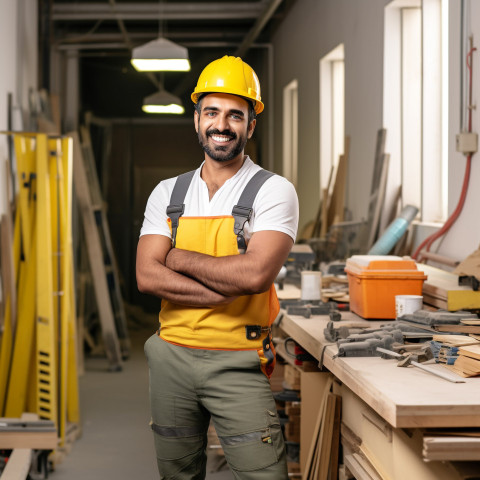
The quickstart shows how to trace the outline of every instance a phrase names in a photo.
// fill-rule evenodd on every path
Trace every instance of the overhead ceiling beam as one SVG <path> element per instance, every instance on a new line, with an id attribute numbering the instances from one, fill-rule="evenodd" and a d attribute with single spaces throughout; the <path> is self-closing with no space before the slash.
<path id="1" fill-rule="evenodd" d="M 282 1 L 283 0 L 269 0 L 269 1 L 264 10 L 246 36 L 244 40 L 236 52 L 234 56 L 243 57 L 250 47 L 255 41 L 263 29 L 266 24 L 270 19 L 273 15 Z"/>
<path id="2" fill-rule="evenodd" d="M 108 42 L 119 42 L 124 39 L 123 34 L 113 33 L 92 33 L 84 34 L 80 33 L 74 34 L 68 34 L 57 39 L 57 43 L 63 44 L 70 43 Z M 199 31 L 197 32 L 188 31 L 184 32 L 168 32 L 168 39 L 183 39 L 206 40 L 220 39 L 221 40 L 244 38 L 246 32 L 211 32 Z M 130 30 L 129 35 L 132 42 L 152 40 L 158 37 L 158 32 L 140 32 L 132 33 Z"/>
<path id="3" fill-rule="evenodd" d="M 90 42 L 88 43 L 66 43 L 57 45 L 57 49 L 61 51 L 74 50 L 129 50 L 129 49 L 124 42 L 118 41 L 119 42 L 99 43 Z M 182 42 L 182 45 L 189 48 L 233 48 L 238 47 L 240 42 L 224 41 L 192 41 Z"/>
<path id="4" fill-rule="evenodd" d="M 164 3 L 160 5 L 155 3 L 117 3 L 114 13 L 108 3 L 53 3 L 52 8 L 52 21 L 105 20 L 140 20 L 151 21 L 155 19 L 174 20 L 213 20 L 236 19 L 256 19 L 265 10 L 265 6 L 268 0 L 259 0 L 255 2 L 231 2 L 187 3 Z"/>

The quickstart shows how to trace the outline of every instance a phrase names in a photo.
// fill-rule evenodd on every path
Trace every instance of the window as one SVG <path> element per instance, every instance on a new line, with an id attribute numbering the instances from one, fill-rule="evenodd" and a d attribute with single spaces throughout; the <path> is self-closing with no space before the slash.
<path id="1" fill-rule="evenodd" d="M 448 114 L 447 94 L 448 90 L 447 55 L 447 0 L 394 0 L 385 9 L 384 90 L 383 124 L 387 131 L 385 151 L 391 155 L 386 202 L 386 213 L 391 211 L 397 193 L 401 187 L 401 205 L 411 204 L 418 207 L 422 222 L 441 222 L 446 218 L 447 198 L 446 169 L 448 146 L 448 137 L 446 133 Z"/>
<path id="2" fill-rule="evenodd" d="M 344 77 L 344 47 L 342 43 L 320 60 L 320 173 L 320 184 L 322 189 L 327 188 L 332 170 L 336 168 L 339 158 L 344 152 L 344 137 L 345 133 L 344 118 L 344 100 L 345 96 Z"/>
<path id="3" fill-rule="evenodd" d="M 298 84 L 297 80 L 293 80 L 284 88 L 283 97 L 283 175 L 297 187 L 298 161 Z"/>

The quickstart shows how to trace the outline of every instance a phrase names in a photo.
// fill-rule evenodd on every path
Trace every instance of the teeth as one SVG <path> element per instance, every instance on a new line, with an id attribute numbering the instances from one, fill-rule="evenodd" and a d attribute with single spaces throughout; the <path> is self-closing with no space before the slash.
<path id="1" fill-rule="evenodd" d="M 212 135 L 212 137 L 215 141 L 220 142 L 227 142 L 231 139 L 228 137 L 224 136 Z"/>

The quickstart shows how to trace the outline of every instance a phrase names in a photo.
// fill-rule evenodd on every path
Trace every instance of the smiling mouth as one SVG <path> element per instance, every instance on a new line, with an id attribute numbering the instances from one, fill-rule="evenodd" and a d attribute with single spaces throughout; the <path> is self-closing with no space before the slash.
<path id="1" fill-rule="evenodd" d="M 219 143 L 226 143 L 234 139 L 232 138 L 234 137 L 222 135 L 217 135 L 215 134 L 210 137 L 215 141 Z"/>

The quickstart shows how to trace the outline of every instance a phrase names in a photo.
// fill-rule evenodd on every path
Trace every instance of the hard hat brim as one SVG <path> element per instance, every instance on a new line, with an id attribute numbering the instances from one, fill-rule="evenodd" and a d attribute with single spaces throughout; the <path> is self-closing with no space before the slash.
<path id="1" fill-rule="evenodd" d="M 222 93 L 242 98 L 252 103 L 256 114 L 260 114 L 264 109 L 264 105 L 261 101 L 254 98 L 246 97 L 248 96 L 237 95 L 227 91 L 223 91 L 218 87 L 214 89 L 207 89 L 203 91 L 199 92 L 193 92 L 191 95 L 191 99 L 194 104 L 197 104 L 200 97 L 212 93 Z"/>

